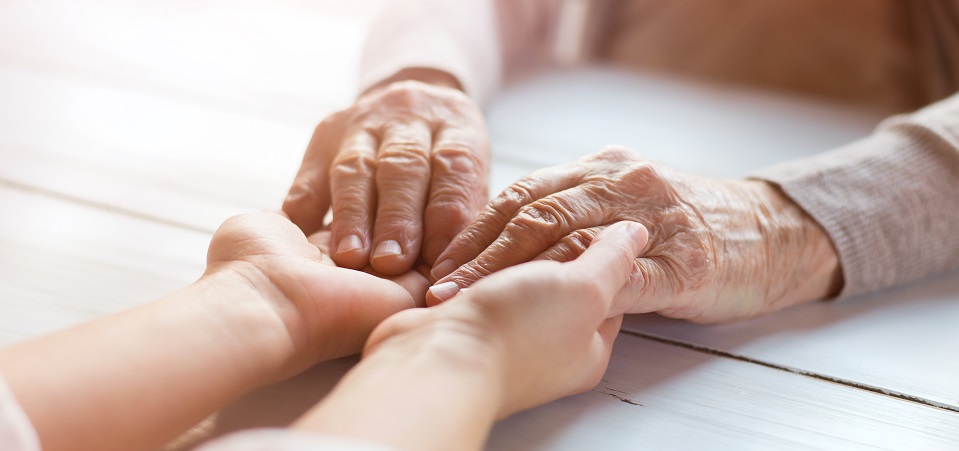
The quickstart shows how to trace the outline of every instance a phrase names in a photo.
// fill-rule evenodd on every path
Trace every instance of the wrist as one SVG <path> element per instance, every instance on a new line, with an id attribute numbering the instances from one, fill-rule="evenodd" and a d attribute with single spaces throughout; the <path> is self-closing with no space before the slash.
<path id="1" fill-rule="evenodd" d="M 302 340 L 290 325 L 295 314 L 282 306 L 289 304 L 281 301 L 284 297 L 281 291 L 261 272 L 239 267 L 230 267 L 205 274 L 188 289 L 192 293 L 186 298 L 218 325 L 211 333 L 223 333 L 224 353 L 232 353 L 238 371 L 249 376 L 253 388 L 281 380 L 307 368 L 313 362 L 304 362 L 300 352 Z"/>
<path id="2" fill-rule="evenodd" d="M 411 81 L 419 82 L 439 87 L 451 88 L 460 91 L 464 91 L 463 87 L 457 78 L 448 72 L 437 69 L 422 67 L 414 67 L 412 68 L 405 68 L 367 88 L 361 92 L 360 97 L 398 82 Z"/>
<path id="3" fill-rule="evenodd" d="M 481 338 L 462 333 L 453 322 L 436 321 L 423 327 L 415 327 L 393 335 L 370 348 L 359 364 L 343 379 L 326 399 L 295 423 L 296 428 L 361 438 L 400 449 L 480 449 L 500 410 L 501 398 L 500 362 L 497 352 Z M 377 399 L 376 405 L 368 403 L 368 399 Z"/>
<path id="4" fill-rule="evenodd" d="M 776 186 L 764 181 L 755 181 L 768 217 L 767 228 L 763 235 L 767 241 L 769 275 L 765 278 L 770 282 L 766 297 L 767 305 L 776 309 L 795 304 L 816 300 L 828 299 L 836 296 L 842 288 L 842 273 L 837 252 L 828 235 L 818 222 Z"/>

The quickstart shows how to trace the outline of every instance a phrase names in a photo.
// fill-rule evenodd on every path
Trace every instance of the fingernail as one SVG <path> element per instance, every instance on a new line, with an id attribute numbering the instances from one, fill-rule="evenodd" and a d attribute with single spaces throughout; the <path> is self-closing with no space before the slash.
<path id="1" fill-rule="evenodd" d="M 434 280 L 438 280 L 453 272 L 459 265 L 452 259 L 447 259 L 433 266 L 430 275 Z"/>
<path id="2" fill-rule="evenodd" d="M 402 255 L 402 249 L 398 242 L 394 240 L 388 240 L 382 242 L 378 244 L 373 254 L 372 259 L 376 259 L 386 257 Z"/>
<path id="3" fill-rule="evenodd" d="M 441 301 L 445 301 L 448 300 L 457 294 L 460 290 L 459 286 L 454 282 L 450 281 L 435 285 L 429 288 L 429 293 Z"/>
<path id="4" fill-rule="evenodd" d="M 363 244 L 361 239 L 356 235 L 351 235 L 342 239 L 339 243 L 336 249 L 336 254 L 340 254 L 353 251 L 359 250 L 363 248 Z"/>

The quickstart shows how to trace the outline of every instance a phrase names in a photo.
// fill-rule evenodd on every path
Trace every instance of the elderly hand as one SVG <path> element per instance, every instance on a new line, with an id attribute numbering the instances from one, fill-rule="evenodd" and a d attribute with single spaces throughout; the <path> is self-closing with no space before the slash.
<path id="1" fill-rule="evenodd" d="M 607 223 L 631 219 L 649 227 L 650 240 L 641 257 L 634 262 L 632 278 L 617 297 L 614 313 L 658 312 L 662 315 L 699 322 L 716 322 L 751 316 L 801 302 L 826 298 L 838 292 L 842 280 L 837 256 L 827 235 L 811 217 L 773 186 L 763 181 L 720 180 L 683 174 L 631 155 L 623 149 L 610 149 L 561 167 L 540 170 L 514 184 L 493 200 L 476 221 L 461 233 L 438 259 L 431 275 L 439 280 L 426 297 L 429 304 L 440 302 L 485 276 L 518 263 L 536 259 L 565 261 L 575 258 Z"/>
<path id="2" fill-rule="evenodd" d="M 317 127 L 282 210 L 306 233 L 310 234 L 320 229 L 327 211 L 332 207 L 332 258 L 340 266 L 359 269 L 369 265 L 382 274 L 397 275 L 410 271 L 420 255 L 430 265 L 451 241 L 475 216 L 487 200 L 488 143 L 481 111 L 469 97 L 455 88 L 408 80 L 392 82 L 363 94 L 352 107 L 329 116 Z"/>
<path id="3" fill-rule="evenodd" d="M 404 362 L 440 359 L 439 365 L 452 365 L 470 375 L 478 375 L 479 382 L 470 387 L 474 390 L 491 389 L 483 398 L 497 400 L 497 417 L 502 418 L 518 411 L 590 389 L 599 382 L 606 369 L 614 340 L 619 330 L 623 315 L 609 316 L 613 298 L 628 279 L 635 258 L 646 243 L 648 232 L 641 224 L 622 221 L 605 229 L 577 259 L 566 263 L 547 261 L 533 262 L 510 268 L 483 280 L 450 302 L 435 308 L 409 310 L 390 317 L 375 330 L 366 346 L 365 359 L 393 352 Z"/>
<path id="4" fill-rule="evenodd" d="M 260 293 L 258 306 L 239 305 L 235 308 L 251 311 L 266 311 L 276 314 L 278 329 L 276 333 L 292 346 L 288 353 L 292 358 L 276 378 L 288 377 L 318 362 L 359 352 L 371 331 L 384 319 L 401 310 L 421 305 L 429 281 L 421 274 L 413 271 L 390 280 L 351 269 L 337 268 L 323 252 L 328 234 L 321 232 L 309 238 L 285 217 L 271 212 L 236 216 L 229 219 L 217 230 L 210 244 L 206 276 L 217 274 L 230 276 Z"/>

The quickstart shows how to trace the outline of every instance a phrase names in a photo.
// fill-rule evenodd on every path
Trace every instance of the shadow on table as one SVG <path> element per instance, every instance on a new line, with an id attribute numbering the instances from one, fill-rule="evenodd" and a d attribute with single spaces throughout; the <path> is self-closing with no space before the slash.
<path id="1" fill-rule="evenodd" d="M 164 449 L 171 451 L 192 449 L 202 443 L 229 433 L 245 429 L 287 426 L 327 395 L 341 378 L 358 360 L 358 356 L 350 356 L 320 364 L 288 380 L 253 391 L 231 403 L 193 429 L 182 435 Z"/>

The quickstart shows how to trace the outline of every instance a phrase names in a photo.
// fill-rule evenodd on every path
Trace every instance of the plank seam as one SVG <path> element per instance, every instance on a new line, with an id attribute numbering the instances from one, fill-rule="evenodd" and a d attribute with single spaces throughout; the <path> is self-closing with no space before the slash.
<path id="1" fill-rule="evenodd" d="M 166 225 L 208 235 L 211 235 L 216 231 L 189 224 L 171 220 L 158 216 L 151 215 L 128 210 L 107 204 L 97 202 L 63 193 L 58 191 L 46 189 L 5 179 L 0 179 L 0 186 L 14 190 L 54 198 L 59 200 L 83 205 L 88 207 L 138 219 Z"/>
<path id="2" fill-rule="evenodd" d="M 886 389 L 876 386 L 846 379 L 800 369 L 767 361 L 744 356 L 679 340 L 672 339 L 652 334 L 621 329 L 620 333 L 643 339 L 680 347 L 694 351 L 711 355 L 741 361 L 820 380 L 874 393 L 888 396 L 955 413 L 959 413 L 959 407 L 893 390 Z"/>

